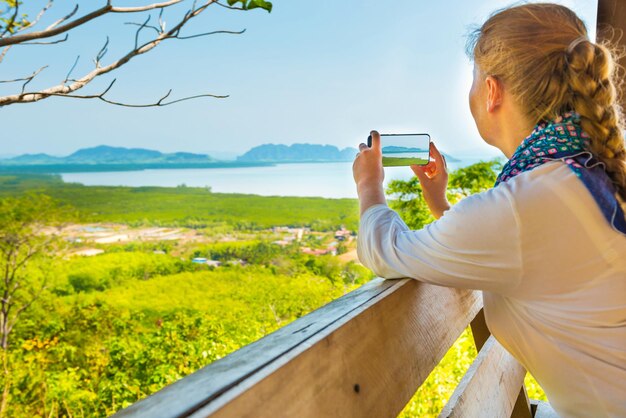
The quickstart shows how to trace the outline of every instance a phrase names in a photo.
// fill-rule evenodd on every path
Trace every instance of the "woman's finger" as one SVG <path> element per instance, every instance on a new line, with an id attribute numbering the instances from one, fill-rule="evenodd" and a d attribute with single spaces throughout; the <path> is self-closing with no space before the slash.
<path id="1" fill-rule="evenodd" d="M 372 140 L 372 146 L 371 148 L 377 151 L 381 151 L 380 135 L 376 130 L 372 130 L 370 133 Z"/>
<path id="2" fill-rule="evenodd" d="M 362 151 L 369 148 L 365 143 L 360 143 L 359 146 L 359 151 Z"/>
<path id="3" fill-rule="evenodd" d="M 445 167 L 445 162 L 442 155 L 437 148 L 434 143 L 435 142 L 431 142 L 430 145 L 430 150 L 431 154 L 434 158 L 437 165 L 441 167 Z"/>
<path id="4" fill-rule="evenodd" d="M 426 176 L 424 169 L 424 166 L 415 165 L 411 165 L 410 167 L 420 182 L 421 183 L 425 182 Z"/>

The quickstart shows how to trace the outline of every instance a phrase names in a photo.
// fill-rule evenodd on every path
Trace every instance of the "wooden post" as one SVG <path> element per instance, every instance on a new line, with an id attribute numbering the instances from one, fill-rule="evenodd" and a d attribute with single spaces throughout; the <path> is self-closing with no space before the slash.
<path id="1" fill-rule="evenodd" d="M 472 332 L 477 351 L 481 350 L 491 334 L 487 327 L 483 309 L 482 308 L 471 323 Z M 511 418 L 532 418 L 532 413 L 530 407 L 530 402 L 524 385 L 522 381 L 522 386 L 511 413 Z"/>
<path id="2" fill-rule="evenodd" d="M 608 40 L 613 42 L 617 42 L 620 47 L 626 48 L 626 0 L 598 0 L 597 27 L 596 35 L 598 41 Z M 626 69 L 626 56 L 623 56 L 619 62 L 622 68 L 620 73 L 621 77 L 625 77 Z M 621 99 L 621 105 L 622 109 L 626 110 L 626 92 L 622 92 Z"/>

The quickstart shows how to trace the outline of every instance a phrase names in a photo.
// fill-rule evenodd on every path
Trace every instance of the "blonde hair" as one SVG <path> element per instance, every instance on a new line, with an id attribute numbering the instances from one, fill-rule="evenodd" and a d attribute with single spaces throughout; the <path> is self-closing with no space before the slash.
<path id="1" fill-rule="evenodd" d="M 493 76 L 500 80 L 529 118 L 535 123 L 552 120 L 564 112 L 573 110 L 581 116 L 580 125 L 590 138 L 588 147 L 590 152 L 603 163 L 620 196 L 626 200 L 626 151 L 623 133 L 624 125 L 622 110 L 619 104 L 618 66 L 612 48 L 607 44 L 597 44 L 590 41 L 584 23 L 574 12 L 563 6 L 547 3 L 535 3 L 511 7 L 495 13 L 479 28 L 470 35 L 467 47 L 468 53 L 484 74 Z"/>

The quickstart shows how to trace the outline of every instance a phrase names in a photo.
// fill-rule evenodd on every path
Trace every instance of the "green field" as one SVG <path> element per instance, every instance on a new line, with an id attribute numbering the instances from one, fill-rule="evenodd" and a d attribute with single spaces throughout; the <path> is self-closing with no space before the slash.
<path id="1" fill-rule="evenodd" d="M 424 165 L 428 163 L 428 160 L 420 158 L 410 158 L 396 157 L 392 157 L 382 156 L 382 163 L 384 167 L 405 166 L 409 166 L 414 164 L 417 165 Z"/>
<path id="2" fill-rule="evenodd" d="M 328 230 L 344 226 L 348 229 L 356 229 L 358 225 L 358 202 L 354 199 L 333 199 L 298 197 L 262 196 L 252 195 L 213 193 L 205 188 L 179 187 L 174 188 L 160 187 L 123 187 L 87 186 L 63 183 L 58 176 L 31 175 L 0 175 L 0 196 L 17 195 L 34 191 L 46 194 L 78 209 L 84 222 L 117 222 L 135 225 L 156 225 L 201 228 L 226 224 L 238 229 L 261 229 L 279 225 L 292 226 L 306 226 L 318 230 Z"/>

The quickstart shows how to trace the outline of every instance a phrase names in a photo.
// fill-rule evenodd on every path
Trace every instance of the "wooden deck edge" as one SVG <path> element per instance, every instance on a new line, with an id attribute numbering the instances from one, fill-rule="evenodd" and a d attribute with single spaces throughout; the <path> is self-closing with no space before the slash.
<path id="1" fill-rule="evenodd" d="M 256 416 L 284 416 L 292 413 L 301 417 L 330 415 L 361 416 L 378 411 L 378 416 L 392 416 L 391 411 L 399 412 L 482 306 L 482 299 L 477 292 L 427 285 L 411 279 L 375 280 L 318 309 L 263 338 L 238 350 L 118 413 L 116 417 Z"/>

